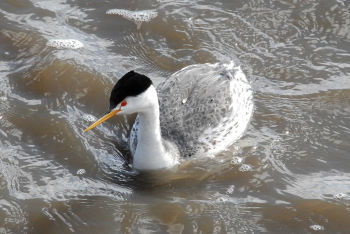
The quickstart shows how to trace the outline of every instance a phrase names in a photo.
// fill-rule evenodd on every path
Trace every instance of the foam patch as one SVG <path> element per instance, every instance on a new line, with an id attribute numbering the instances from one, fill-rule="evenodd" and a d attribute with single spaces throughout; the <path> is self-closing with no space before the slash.
<path id="1" fill-rule="evenodd" d="M 239 157 L 235 157 L 231 160 L 231 164 L 236 165 L 240 165 L 242 163 L 243 159 Z"/>
<path id="2" fill-rule="evenodd" d="M 75 173 L 78 175 L 82 175 L 86 173 L 86 170 L 84 169 L 80 169 Z"/>
<path id="3" fill-rule="evenodd" d="M 83 119 L 88 121 L 93 122 L 97 121 L 97 118 L 95 116 L 88 114 L 84 114 L 82 117 Z"/>
<path id="4" fill-rule="evenodd" d="M 138 27 L 140 26 L 142 22 L 148 22 L 157 17 L 158 13 L 156 11 L 152 10 L 132 11 L 127 10 L 123 9 L 111 9 L 107 11 L 106 10 L 106 14 L 111 15 L 119 15 L 127 19 L 136 23 Z"/>
<path id="5" fill-rule="evenodd" d="M 75 39 L 52 39 L 48 41 L 47 45 L 50 47 L 54 47 L 58 49 L 78 49 L 83 47 L 84 46 L 83 43 Z"/>
<path id="6" fill-rule="evenodd" d="M 239 168 L 239 171 L 243 172 L 247 172 L 252 170 L 252 167 L 250 165 L 246 164 L 242 164 Z"/>
<path id="7" fill-rule="evenodd" d="M 324 227 L 320 225 L 314 224 L 316 225 L 311 225 L 310 228 L 315 231 L 319 231 L 324 230 Z"/>

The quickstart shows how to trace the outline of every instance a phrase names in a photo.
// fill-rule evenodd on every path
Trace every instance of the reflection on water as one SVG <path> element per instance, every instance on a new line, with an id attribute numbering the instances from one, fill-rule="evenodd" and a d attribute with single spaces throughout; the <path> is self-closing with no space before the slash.
<path id="1" fill-rule="evenodd" d="M 346 233 L 350 227 L 350 157 L 350 1 L 335 0 L 279 1 L 143 1 L 111 2 L 107 1 L 33 0 L 2 0 L 0 7 L 0 233 L 51 233 L 74 232 L 90 233 L 133 232 L 208 233 L 311 232 Z M 140 173 L 133 171 L 126 161 L 128 132 L 135 116 L 114 118 L 85 135 L 82 130 L 106 111 L 109 92 L 118 78 L 131 69 L 148 74 L 157 84 L 174 72 L 190 64 L 232 60 L 240 64 L 255 90 L 255 113 L 245 136 L 224 152 L 214 158 L 199 158 L 186 160 L 177 168 L 158 172 Z M 155 17 L 137 27 L 132 19 L 105 13 L 112 9 L 153 12 Z M 61 38 L 79 46 L 62 46 Z"/>

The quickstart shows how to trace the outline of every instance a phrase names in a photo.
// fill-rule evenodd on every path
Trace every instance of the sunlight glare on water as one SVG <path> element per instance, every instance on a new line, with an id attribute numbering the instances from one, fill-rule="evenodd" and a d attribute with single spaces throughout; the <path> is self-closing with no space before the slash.
<path id="1" fill-rule="evenodd" d="M 348 233 L 350 228 L 350 1 L 333 0 L 275 1 L 211 1 L 207 0 L 183 1 L 158 0 L 140 1 L 1 0 L 0 8 L 0 233 L 199 233 Z M 186 159 L 176 168 L 151 172 L 138 172 L 132 169 L 127 160 L 129 131 L 136 116 L 116 117 L 84 135 L 83 130 L 107 111 L 109 94 L 116 81 L 130 69 L 149 75 L 156 85 L 184 67 L 196 64 L 232 61 L 241 67 L 253 87 L 255 109 L 248 128 L 243 137 L 223 152 L 213 157 Z M 180 99 L 184 105 L 190 100 Z"/>

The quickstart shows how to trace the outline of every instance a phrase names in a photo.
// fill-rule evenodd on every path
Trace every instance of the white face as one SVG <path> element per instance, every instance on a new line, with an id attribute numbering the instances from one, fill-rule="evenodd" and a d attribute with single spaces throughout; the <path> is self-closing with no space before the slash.
<path id="1" fill-rule="evenodd" d="M 127 115 L 129 114 L 138 113 L 146 111 L 151 108 L 154 104 L 158 102 L 156 90 L 152 84 L 147 90 L 137 96 L 133 96 L 127 97 L 123 100 L 126 102 L 126 105 L 122 105 L 123 101 L 112 110 L 116 110 L 120 109 L 120 110 L 117 115 L 123 114 Z"/>
<path id="2" fill-rule="evenodd" d="M 158 102 L 157 93 L 153 85 L 151 85 L 147 90 L 140 94 L 136 96 L 131 96 L 126 98 L 112 110 L 109 113 L 102 117 L 83 131 L 85 132 L 97 126 L 112 117 L 116 115 L 120 115 L 123 114 L 127 115 L 129 114 L 146 112 L 153 109 L 154 107 L 158 108 Z"/>

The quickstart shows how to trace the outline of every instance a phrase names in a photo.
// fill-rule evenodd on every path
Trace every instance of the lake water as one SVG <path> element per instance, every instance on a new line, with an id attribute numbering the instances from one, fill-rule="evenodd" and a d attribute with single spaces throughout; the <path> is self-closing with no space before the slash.
<path id="1" fill-rule="evenodd" d="M 350 2 L 346 0 L 286 0 L 222 1 L 200 0 L 189 1 L 155 0 L 124 1 L 60 0 L 0 0 L 0 233 L 251 233 L 348 233 L 350 229 Z M 229 60 L 239 63 L 253 86 L 255 107 L 253 118 L 244 136 L 224 152 L 213 158 L 193 158 L 170 170 L 139 174 L 128 166 L 124 159 L 128 152 L 127 144 L 128 132 L 135 116 L 128 118 L 116 117 L 84 135 L 81 131 L 107 111 L 109 94 L 118 77 L 132 69 L 148 75 L 157 84 L 185 66 L 201 63 L 213 63 Z M 110 9 L 149 10 L 153 13 L 150 21 L 137 25 L 129 19 L 113 14 L 106 14 Z M 56 41 L 74 39 L 68 46 L 66 41 Z"/>

